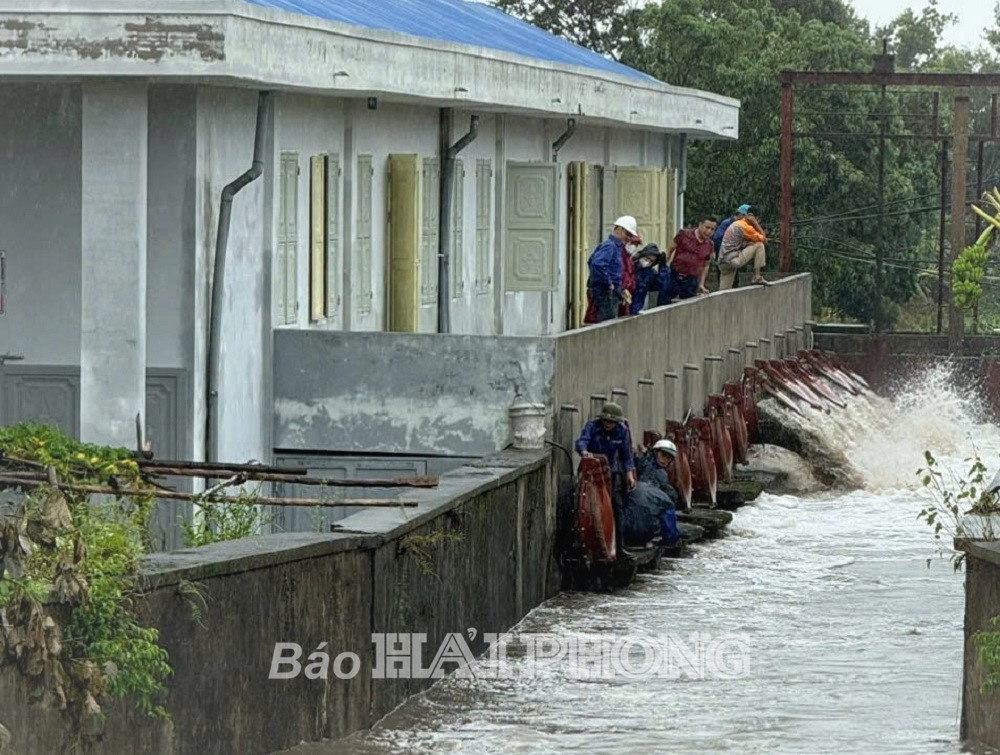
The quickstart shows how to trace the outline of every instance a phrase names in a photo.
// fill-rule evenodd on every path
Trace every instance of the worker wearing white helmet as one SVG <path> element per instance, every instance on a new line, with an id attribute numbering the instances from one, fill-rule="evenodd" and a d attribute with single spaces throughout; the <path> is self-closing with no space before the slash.
<path id="1" fill-rule="evenodd" d="M 588 260 L 589 277 L 587 283 L 587 289 L 590 305 L 585 322 L 592 323 L 613 319 L 617 316 L 619 304 L 627 297 L 622 284 L 623 271 L 622 256 L 626 245 L 638 243 L 639 239 L 637 224 L 634 217 L 625 215 L 615 220 L 610 236 L 593 251 Z"/>
<path id="2" fill-rule="evenodd" d="M 666 439 L 661 439 L 652 446 L 654 457 L 660 467 L 665 469 L 675 460 L 677 453 L 677 448 L 673 441 Z"/>
<path id="3" fill-rule="evenodd" d="M 677 493 L 669 481 L 669 471 L 674 462 L 677 455 L 677 449 L 675 443 L 667 438 L 655 442 L 647 454 L 642 454 L 636 457 L 635 462 L 639 480 L 651 484 L 665 492 L 675 505 L 677 501 Z M 641 445 L 640 452 L 645 450 Z"/>

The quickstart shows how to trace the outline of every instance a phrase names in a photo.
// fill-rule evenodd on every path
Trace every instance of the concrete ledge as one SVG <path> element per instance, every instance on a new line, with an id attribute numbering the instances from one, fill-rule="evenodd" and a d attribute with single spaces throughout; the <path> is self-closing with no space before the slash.
<path id="1" fill-rule="evenodd" d="M 244 539 L 148 556 L 144 561 L 143 580 L 148 589 L 162 588 L 185 581 L 192 582 L 273 567 L 282 564 L 326 556 L 350 550 L 378 548 L 389 541 L 403 536 L 466 502 L 509 483 L 522 475 L 543 468 L 552 453 L 547 449 L 538 451 L 507 451 L 469 466 L 464 466 L 440 476 L 438 488 L 418 489 L 396 494 L 400 499 L 419 502 L 417 507 L 374 508 L 343 519 L 338 524 L 350 533 L 284 533 Z"/>

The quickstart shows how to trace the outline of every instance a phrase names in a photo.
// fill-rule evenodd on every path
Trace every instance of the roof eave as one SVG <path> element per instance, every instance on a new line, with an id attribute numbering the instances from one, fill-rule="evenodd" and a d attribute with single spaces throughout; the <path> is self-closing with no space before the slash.
<path id="1" fill-rule="evenodd" d="M 33 0 L 31 9 L 23 8 L 27 0 L 0 0 L 0 76 L 138 76 L 156 78 L 233 81 L 255 86 L 353 96 L 380 94 L 395 98 L 580 119 L 642 129 L 689 134 L 694 137 L 737 138 L 739 102 L 726 97 L 578 66 L 561 65 L 493 50 L 342 24 L 227 0 L 164 0 L 155 15 L 131 0 L 101 0 L 70 10 L 51 0 Z"/>

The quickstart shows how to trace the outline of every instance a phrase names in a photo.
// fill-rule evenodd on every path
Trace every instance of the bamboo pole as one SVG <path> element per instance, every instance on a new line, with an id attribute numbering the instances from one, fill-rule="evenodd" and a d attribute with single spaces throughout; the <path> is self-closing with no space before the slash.
<path id="1" fill-rule="evenodd" d="M 258 464 L 245 464 L 217 462 L 182 461 L 176 460 L 136 460 L 141 470 L 150 467 L 167 467 L 175 469 L 198 470 L 213 470 L 220 473 L 244 471 L 304 475 L 308 475 L 308 469 L 301 467 L 283 467 Z"/>
<path id="2" fill-rule="evenodd" d="M 243 502 L 235 499 L 220 497 L 205 497 L 205 494 L 197 494 L 158 490 L 141 490 L 92 485 L 82 485 L 59 483 L 54 486 L 63 491 L 114 496 L 139 497 L 152 497 L 158 500 L 169 501 L 185 501 L 195 503 L 219 503 L 238 504 Z M 416 507 L 418 502 L 390 499 L 349 499 L 334 501 L 322 499 L 304 499 L 258 497 L 244 502 L 250 505 L 318 507 L 348 507 L 352 506 L 377 508 L 384 507 Z M 0 476 L 0 487 L 12 487 L 35 488 L 50 486 L 50 483 L 34 479 L 5 476 Z"/>
<path id="3" fill-rule="evenodd" d="M 437 487 L 439 478 L 432 476 L 402 477 L 389 479 L 352 479 L 309 477 L 296 474 L 285 474 L 266 472 L 253 472 L 241 470 L 227 470 L 233 474 L 245 475 L 248 480 L 287 483 L 310 486 L 348 487 L 379 487 L 388 488 L 405 487 L 428 488 Z M 142 471 L 157 475 L 194 477 L 207 479 L 230 475 L 223 474 L 223 470 L 212 471 L 187 469 L 156 465 L 142 465 Z"/>

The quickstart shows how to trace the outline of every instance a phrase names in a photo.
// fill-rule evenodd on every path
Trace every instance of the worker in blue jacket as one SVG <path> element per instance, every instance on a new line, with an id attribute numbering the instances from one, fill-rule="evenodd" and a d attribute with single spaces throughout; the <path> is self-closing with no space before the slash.
<path id="1" fill-rule="evenodd" d="M 600 414 L 585 425 L 575 445 L 576 450 L 582 457 L 602 455 L 606 457 L 612 474 L 621 473 L 625 475 L 628 489 L 635 488 L 636 478 L 630 431 L 625 423 L 624 411 L 618 403 L 608 401 L 604 403 Z"/>
<path id="2" fill-rule="evenodd" d="M 610 236 L 595 249 L 588 259 L 589 276 L 587 283 L 587 291 L 590 304 L 585 322 L 595 323 L 613 319 L 617 316 L 619 304 L 626 296 L 622 283 L 622 252 L 624 248 L 638 238 L 637 223 L 633 216 L 622 216 L 616 220 Z"/>

